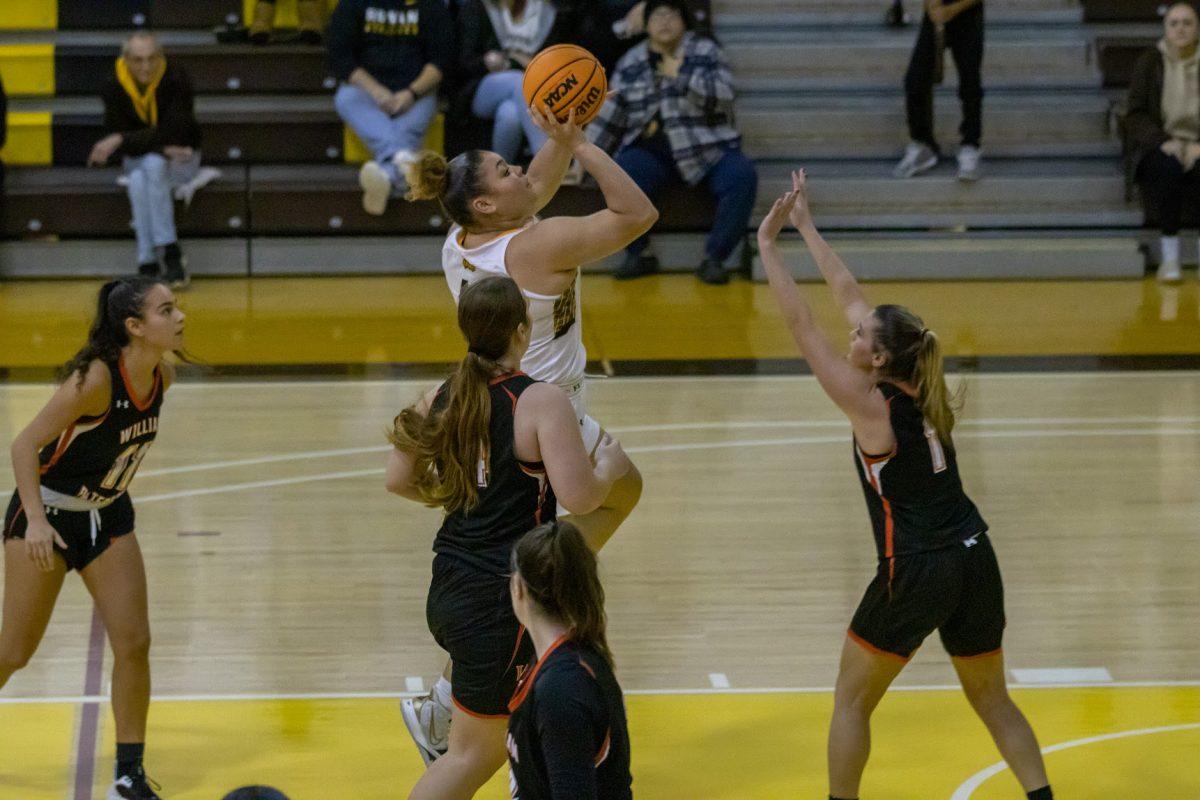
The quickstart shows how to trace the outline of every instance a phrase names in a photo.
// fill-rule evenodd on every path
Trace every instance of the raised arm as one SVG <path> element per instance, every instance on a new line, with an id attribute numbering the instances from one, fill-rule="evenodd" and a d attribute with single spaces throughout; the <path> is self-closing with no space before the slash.
<path id="1" fill-rule="evenodd" d="M 800 190 L 792 190 L 777 200 L 758 230 L 758 244 L 771 288 L 791 334 L 819 383 L 833 401 L 850 418 L 856 434 L 865 446 L 874 446 L 891 435 L 886 402 L 869 375 L 852 366 L 837 351 L 815 321 L 810 307 L 800 292 L 791 273 L 784 263 L 776 241 L 779 233 L 800 197 Z"/>
<path id="2" fill-rule="evenodd" d="M 830 288 L 850 325 L 856 326 L 874 310 L 850 270 L 815 228 L 807 193 L 806 174 L 804 169 L 792 172 L 793 190 L 797 195 L 790 217 L 792 223 L 801 234 L 825 281 Z"/>
<path id="3" fill-rule="evenodd" d="M 572 271 L 585 264 L 599 260 L 620 250 L 650 229 L 658 219 L 658 213 L 653 204 L 627 173 L 600 148 L 581 137 L 572 144 L 572 154 L 595 179 L 603 195 L 607 208 L 586 217 L 553 217 L 543 221 L 513 238 L 508 252 L 511 264 L 540 264 L 540 268 L 552 272 Z"/>
<path id="4" fill-rule="evenodd" d="M 534 122 L 549 138 L 531 161 L 527 174 L 537 196 L 535 213 L 540 212 L 554 197 L 562 183 L 570 164 L 575 146 L 587 140 L 583 130 L 572 118 L 560 123 L 554 116 L 544 113 L 535 106 L 530 106 L 530 113 Z"/>

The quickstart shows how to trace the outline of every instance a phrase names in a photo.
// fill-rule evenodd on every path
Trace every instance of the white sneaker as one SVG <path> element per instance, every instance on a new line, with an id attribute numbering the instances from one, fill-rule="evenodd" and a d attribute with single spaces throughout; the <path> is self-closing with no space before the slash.
<path id="1" fill-rule="evenodd" d="M 924 144 L 916 142 L 910 142 L 907 147 L 904 156 L 894 169 L 893 173 L 896 178 L 910 178 L 932 169 L 938 162 L 938 156 L 931 148 Z"/>
<path id="2" fill-rule="evenodd" d="M 442 708 L 436 701 L 434 697 L 430 696 L 401 700 L 401 711 L 404 722 L 426 766 L 447 752 L 448 747 L 451 713 L 449 709 Z"/>
<path id="3" fill-rule="evenodd" d="M 1164 260 L 1159 266 L 1157 272 L 1157 281 L 1165 283 L 1179 283 L 1182 279 L 1180 263 L 1177 261 L 1172 261 Z"/>
<path id="4" fill-rule="evenodd" d="M 981 160 L 981 152 L 979 148 L 973 146 L 963 145 L 957 154 L 958 170 L 958 181 L 971 182 L 979 180 L 982 175 Z"/>
<path id="5" fill-rule="evenodd" d="M 363 196 L 362 200 L 364 211 L 369 214 L 378 216 L 385 212 L 392 189 L 391 180 L 386 170 L 378 163 L 374 161 L 367 161 L 359 171 L 359 184 L 363 191 Z"/>
<path id="6" fill-rule="evenodd" d="M 392 161 L 396 168 L 401 184 L 397 189 L 402 192 L 407 190 L 407 171 L 409 167 L 417 162 L 418 158 L 417 154 L 407 150 L 400 150 L 393 155 Z"/>

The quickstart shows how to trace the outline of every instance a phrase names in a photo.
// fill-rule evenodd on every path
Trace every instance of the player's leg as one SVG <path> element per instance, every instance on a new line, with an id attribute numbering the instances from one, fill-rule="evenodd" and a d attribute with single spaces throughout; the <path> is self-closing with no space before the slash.
<path id="1" fill-rule="evenodd" d="M 830 725 L 827 750 L 830 794 L 833 798 L 858 799 L 860 781 L 870 753 L 870 717 L 887 689 L 906 664 L 906 660 L 899 656 L 868 648 L 865 644 L 847 636 L 844 642 L 835 690 L 834 709 Z"/>
<path id="2" fill-rule="evenodd" d="M 127 782 L 131 797 L 155 797 L 145 785 L 146 780 L 142 767 L 151 685 L 149 654 L 151 643 L 145 570 L 142 555 L 135 535 L 131 532 L 114 539 L 98 557 L 80 571 L 105 626 L 114 658 L 112 678 L 112 703 L 116 731 L 117 759 L 116 780 Z"/>
<path id="3" fill-rule="evenodd" d="M 67 570 L 65 561 L 60 557 L 54 558 L 54 570 L 44 573 L 26 553 L 24 540 L 17 538 L 9 538 L 4 541 L 4 574 L 3 618 L 0 627 L 0 689 L 4 686 L 11 675 L 26 665 L 40 643 L 50 619 Z"/>
<path id="4" fill-rule="evenodd" d="M 1002 645 L 1005 620 L 1002 577 L 989 537 L 981 535 L 963 550 L 961 582 L 964 588 L 959 605 L 939 630 L 944 646 L 950 655 L 964 691 L 973 708 L 987 727 L 1001 754 L 1028 793 L 1047 787 L 1048 781 L 1039 746 L 1032 728 L 1007 691 Z"/>
<path id="5" fill-rule="evenodd" d="M 1048 779 L 1038 742 L 1030 724 L 1011 698 L 1007 690 L 1002 651 L 975 657 L 953 657 L 952 661 L 964 691 L 972 707 L 986 726 L 1004 759 L 1027 793 L 1048 786 Z"/>
<path id="6" fill-rule="evenodd" d="M 506 758 L 505 738 L 507 729 L 507 719 L 503 717 L 491 718 L 478 717 L 456 710 L 450 733 L 448 751 L 428 768 L 409 795 L 410 800 L 466 800 L 474 795 L 504 763 Z"/>

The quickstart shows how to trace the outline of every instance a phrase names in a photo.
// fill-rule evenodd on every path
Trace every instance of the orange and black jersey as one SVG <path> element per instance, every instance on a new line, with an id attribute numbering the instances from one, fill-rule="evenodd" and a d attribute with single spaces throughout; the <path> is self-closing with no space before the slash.
<path id="1" fill-rule="evenodd" d="M 460 509 L 446 516 L 435 540 L 433 551 L 454 557 L 490 574 L 504 577 L 509 574 L 511 549 L 519 538 L 537 525 L 555 520 L 556 500 L 542 463 L 524 463 L 515 457 L 514 422 L 519 396 L 536 381 L 521 372 L 493 378 L 489 387 L 491 403 L 489 445 L 480 457 L 476 470 L 477 502 L 470 510 Z M 438 390 L 430 413 L 440 413 L 448 403 L 447 383 Z"/>
<path id="2" fill-rule="evenodd" d="M 507 742 L 512 777 L 511 784 L 513 800 L 630 800 L 631 796 L 630 749 L 622 691 L 606 661 L 590 648 L 562 637 L 548 649 L 526 677 L 511 703 Z"/>
<path id="3" fill-rule="evenodd" d="M 855 462 L 872 522 L 879 559 L 886 559 L 935 550 L 961 542 L 987 530 L 988 526 L 973 503 L 963 490 L 953 445 L 941 442 L 935 430 L 926 423 L 915 400 L 893 384 L 880 382 L 879 387 L 887 401 L 896 444 L 890 453 L 875 455 L 866 453 L 854 442 Z"/>
<path id="4" fill-rule="evenodd" d="M 133 388 L 122 360 L 106 364 L 111 373 L 111 397 L 108 410 L 101 416 L 80 418 L 73 423 L 53 442 L 39 453 L 41 485 L 62 494 L 77 497 L 87 502 L 103 504 L 124 494 L 156 436 L 163 395 L 162 369 L 156 366 L 152 387 L 147 398 L 138 398 Z"/>

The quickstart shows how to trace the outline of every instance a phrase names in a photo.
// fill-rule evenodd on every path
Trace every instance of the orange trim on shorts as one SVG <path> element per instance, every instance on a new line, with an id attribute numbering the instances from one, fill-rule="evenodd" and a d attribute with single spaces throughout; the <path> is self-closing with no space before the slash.
<path id="1" fill-rule="evenodd" d="M 469 716 L 479 719 L 486 720 L 501 719 L 506 720 L 511 716 L 508 714 L 484 714 L 473 711 L 467 708 L 452 695 L 452 702 L 456 708 Z"/>
<path id="2" fill-rule="evenodd" d="M 912 655 L 904 656 L 884 650 L 870 643 L 852 631 L 848 629 L 847 636 L 858 645 L 869 652 L 880 656 L 899 661 L 906 664 L 911 660 Z"/>
<path id="3" fill-rule="evenodd" d="M 991 651 L 969 656 L 951 656 L 952 658 L 962 660 L 969 660 L 980 659 L 998 655 L 1003 653 L 1003 647 Z"/>

